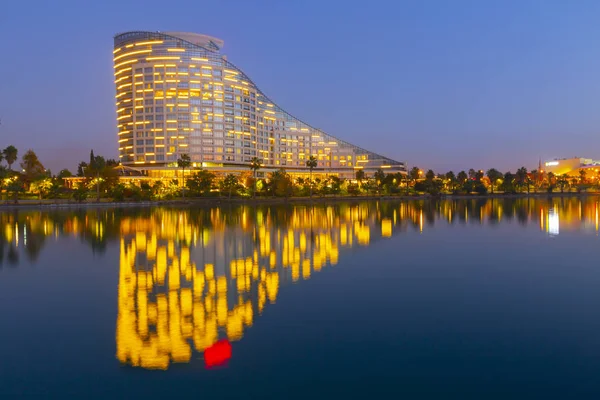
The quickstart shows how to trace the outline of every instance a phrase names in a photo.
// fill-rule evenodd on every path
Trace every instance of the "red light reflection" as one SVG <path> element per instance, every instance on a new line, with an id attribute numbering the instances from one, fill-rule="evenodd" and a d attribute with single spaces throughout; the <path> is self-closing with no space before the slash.
<path id="1" fill-rule="evenodd" d="M 210 368 L 223 365 L 231 358 L 232 348 L 230 342 L 226 339 L 222 339 L 204 351 L 204 356 L 205 364 L 206 368 Z"/>

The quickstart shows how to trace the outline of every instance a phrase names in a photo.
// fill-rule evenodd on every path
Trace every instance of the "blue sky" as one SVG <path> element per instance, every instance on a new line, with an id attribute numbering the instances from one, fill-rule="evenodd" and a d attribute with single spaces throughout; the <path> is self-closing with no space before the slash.
<path id="1" fill-rule="evenodd" d="M 114 1 L 3 1 L 0 17 L 0 148 L 13 143 L 22 152 L 31 147 L 54 172 L 63 167 L 74 169 L 79 160 L 87 159 L 90 149 L 113 159 L 117 156 L 112 58 L 113 34 L 130 30 L 193 31 L 224 39 L 223 53 L 246 72 L 262 90 L 292 114 L 333 135 L 410 164 L 439 171 L 494 167 L 504 170 L 537 166 L 537 159 L 578 156 L 600 158 L 600 75 L 600 1 L 504 0 L 327 1 L 323 0 L 272 1 L 118 1 Z"/>

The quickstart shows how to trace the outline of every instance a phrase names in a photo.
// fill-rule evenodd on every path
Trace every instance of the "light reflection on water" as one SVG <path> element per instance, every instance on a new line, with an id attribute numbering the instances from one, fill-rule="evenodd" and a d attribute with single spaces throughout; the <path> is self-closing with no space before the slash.
<path id="1" fill-rule="evenodd" d="M 334 267 L 344 260 L 347 249 L 364 246 L 406 231 L 424 232 L 440 224 L 480 224 L 492 226 L 501 223 L 536 224 L 541 234 L 556 235 L 570 231 L 598 232 L 598 198 L 527 199 L 391 202 L 365 202 L 310 206 L 227 206 L 219 208 L 185 209 L 174 208 L 65 210 L 47 212 L 24 210 L 0 213 L 0 263 L 2 267 L 19 265 L 22 256 L 34 263 L 43 252 L 47 241 L 75 237 L 88 244 L 94 252 L 102 252 L 112 243 L 119 246 L 118 309 L 116 323 L 116 357 L 122 364 L 149 369 L 167 369 L 174 363 L 189 363 L 220 341 L 240 341 L 269 305 L 276 303 L 279 293 L 287 285 L 309 280 L 324 269 Z"/>

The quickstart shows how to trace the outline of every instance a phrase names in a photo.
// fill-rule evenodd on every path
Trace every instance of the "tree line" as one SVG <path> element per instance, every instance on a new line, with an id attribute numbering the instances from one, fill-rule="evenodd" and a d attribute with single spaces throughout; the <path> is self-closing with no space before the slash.
<path id="1" fill-rule="evenodd" d="M 13 145 L 9 145 L 0 151 L 0 198 L 4 192 L 6 200 L 12 199 L 16 202 L 21 194 L 26 193 L 41 195 L 42 192 L 49 192 L 53 190 L 59 190 L 62 186 L 62 180 L 58 177 L 52 177 L 52 173 L 44 167 L 33 150 L 29 149 L 21 156 L 20 169 L 14 165 L 18 160 L 19 152 L 17 148 Z"/>
<path id="2" fill-rule="evenodd" d="M 63 169 L 56 176 L 44 167 L 33 150 L 26 151 L 21 158 L 20 169 L 14 167 L 20 152 L 11 145 L 0 151 L 0 193 L 4 193 L 5 200 L 17 202 L 19 198 L 73 199 L 80 202 L 90 198 L 120 201 L 166 200 L 184 197 L 290 197 L 382 195 L 461 194 L 483 195 L 489 193 L 556 192 L 581 191 L 600 188 L 600 172 L 581 170 L 577 176 L 556 175 L 536 170 L 529 171 L 523 166 L 514 173 L 510 172 L 503 173 L 496 169 L 459 171 L 456 175 L 453 171 L 437 174 L 431 169 L 425 172 L 416 166 L 405 173 L 387 173 L 382 168 L 367 176 L 363 169 L 357 169 L 352 179 L 345 179 L 333 174 L 313 174 L 317 165 L 317 159 L 312 156 L 305 161 L 309 177 L 293 176 L 283 168 L 258 175 L 264 168 L 261 158 L 253 157 L 246 172 L 239 173 L 217 174 L 206 169 L 194 167 L 189 154 L 181 154 L 177 161 L 178 170 L 174 178 L 156 180 L 140 179 L 138 183 L 127 183 L 119 178 L 119 162 L 90 152 L 89 159 L 78 164 L 76 176 L 81 178 L 75 187 L 68 187 L 63 179 L 74 176 L 69 170 Z"/>
<path id="3" fill-rule="evenodd" d="M 457 175 L 452 171 L 438 175 L 430 169 L 424 174 L 418 167 L 414 167 L 406 175 L 415 191 L 433 194 L 483 194 L 499 192 L 509 194 L 540 192 L 552 193 L 558 191 L 562 193 L 574 191 L 580 192 L 592 189 L 600 190 L 600 171 L 580 169 L 577 175 L 573 176 L 567 175 L 557 175 L 551 172 L 546 172 L 536 169 L 529 171 L 524 167 L 519 168 L 514 173 L 510 171 L 503 173 L 493 167 L 487 171 L 471 169 L 467 171 L 460 171 Z"/>

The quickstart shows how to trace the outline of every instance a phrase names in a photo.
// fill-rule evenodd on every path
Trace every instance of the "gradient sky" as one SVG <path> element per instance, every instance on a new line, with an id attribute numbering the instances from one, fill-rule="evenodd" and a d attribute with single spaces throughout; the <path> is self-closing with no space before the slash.
<path id="1" fill-rule="evenodd" d="M 252 78 L 261 89 L 287 111 L 330 134 L 398 160 L 439 171 L 494 167 L 504 170 L 537 166 L 538 159 L 579 156 L 600 159 L 599 75 L 600 71 L 600 1 L 504 0 L 327 1 L 323 0 L 272 1 L 213 1 L 39 0 L 6 0 L 0 11 L 0 148 L 12 143 L 23 153 L 28 147 L 35 150 L 44 164 L 55 172 L 64 167 L 74 170 L 78 161 L 87 159 L 90 149 L 109 158 L 117 158 L 112 54 L 114 33 L 132 30 L 190 31 L 215 36 L 226 41 L 222 52 Z"/>

